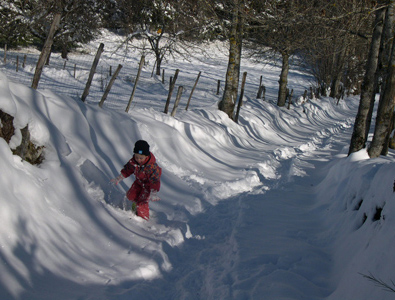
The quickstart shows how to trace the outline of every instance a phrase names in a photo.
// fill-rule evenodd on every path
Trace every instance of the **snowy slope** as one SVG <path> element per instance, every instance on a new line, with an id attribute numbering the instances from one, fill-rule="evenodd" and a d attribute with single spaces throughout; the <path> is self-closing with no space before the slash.
<path id="1" fill-rule="evenodd" d="M 15 126 L 20 129 L 27 124 L 35 141 L 45 147 L 46 160 L 39 167 L 30 165 L 12 154 L 6 142 L 0 138 L 1 179 L 0 184 L 0 299 L 308 299 L 392 299 L 394 294 L 377 287 L 362 276 L 372 274 L 389 283 L 394 279 L 392 250 L 395 242 L 393 228 L 395 194 L 392 189 L 394 178 L 394 154 L 370 160 L 364 151 L 345 157 L 359 100 L 355 97 L 348 98 L 337 107 L 330 98 L 299 103 L 290 110 L 277 107 L 269 97 L 275 95 L 279 68 L 268 65 L 264 68 L 246 60 L 244 67 L 255 80 L 263 71 L 271 81 L 266 83 L 269 101 L 254 100 L 255 86 L 248 86 L 238 125 L 216 109 L 218 98 L 208 83 L 210 79 L 223 76 L 227 59 L 220 55 L 218 61 L 190 62 L 180 59 L 170 67 L 191 71 L 183 76 L 192 78 L 203 68 L 204 73 L 190 110 L 179 109 L 175 118 L 161 113 L 167 91 L 157 79 L 143 76 L 141 88 L 136 94 L 136 104 L 128 114 L 109 105 L 102 109 L 97 106 L 98 99 L 94 97 L 87 103 L 60 94 L 48 83 L 37 91 L 9 80 L 12 75 L 7 67 L 0 68 L 0 108 L 16 117 Z M 124 195 L 133 180 L 129 178 L 116 188 L 109 183 L 130 157 L 134 143 L 137 139 L 147 139 L 163 171 L 161 201 L 150 204 L 153 218 L 146 223 L 125 209 Z M 301 92 L 308 86 L 309 76 L 295 71 L 289 81 Z M 18 144 L 18 131 L 11 143 Z M 131 89 L 125 85 L 126 96 Z"/>

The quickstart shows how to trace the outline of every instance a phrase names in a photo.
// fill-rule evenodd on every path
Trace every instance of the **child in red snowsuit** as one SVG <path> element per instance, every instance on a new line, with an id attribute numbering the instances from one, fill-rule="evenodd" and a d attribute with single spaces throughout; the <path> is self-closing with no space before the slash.
<path id="1" fill-rule="evenodd" d="M 145 140 L 140 140 L 135 143 L 133 156 L 123 168 L 120 175 L 116 178 L 112 179 L 111 181 L 116 184 L 133 174 L 135 175 L 135 180 L 131 187 L 126 194 L 127 198 L 135 203 L 137 209 L 136 214 L 145 220 L 149 220 L 149 200 L 156 201 L 160 200 L 157 194 L 160 188 L 160 184 L 161 168 L 157 165 L 155 157 L 149 150 L 149 145 Z"/>

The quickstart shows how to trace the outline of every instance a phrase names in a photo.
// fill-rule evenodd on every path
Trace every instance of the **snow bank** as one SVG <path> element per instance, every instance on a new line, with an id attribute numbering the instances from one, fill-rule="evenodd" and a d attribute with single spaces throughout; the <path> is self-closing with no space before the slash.
<path id="1" fill-rule="evenodd" d="M 339 158 L 328 171 L 328 175 L 320 185 L 320 198 L 327 208 L 326 219 L 331 234 L 335 237 L 334 250 L 334 270 L 338 284 L 336 291 L 327 299 L 392 299 L 393 295 L 368 280 L 364 276 L 371 276 L 383 281 L 393 287 L 392 283 L 394 279 L 393 268 L 395 261 L 390 249 L 394 248 L 395 236 L 393 229 L 395 225 L 395 193 L 393 189 L 395 178 L 394 174 L 395 164 L 393 153 L 386 157 L 369 159 L 365 149 L 346 157 Z"/>

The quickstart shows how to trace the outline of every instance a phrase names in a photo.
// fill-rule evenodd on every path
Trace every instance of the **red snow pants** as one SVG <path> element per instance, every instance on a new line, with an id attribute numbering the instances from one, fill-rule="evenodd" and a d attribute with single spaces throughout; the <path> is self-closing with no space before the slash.
<path id="1" fill-rule="evenodd" d="M 149 202 L 148 204 L 150 191 L 145 190 L 137 181 L 135 181 L 130 188 L 127 193 L 127 198 L 131 201 L 135 202 L 136 204 L 137 210 L 136 214 L 140 217 L 146 220 L 150 219 L 149 218 Z"/>

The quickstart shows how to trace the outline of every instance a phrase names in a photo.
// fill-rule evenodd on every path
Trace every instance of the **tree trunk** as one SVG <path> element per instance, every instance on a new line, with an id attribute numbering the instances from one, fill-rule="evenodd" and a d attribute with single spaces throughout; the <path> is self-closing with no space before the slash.
<path id="1" fill-rule="evenodd" d="M 365 147 L 366 136 L 368 131 L 366 126 L 372 99 L 374 99 L 375 92 L 374 89 L 375 75 L 377 67 L 379 53 L 380 49 L 381 37 L 383 29 L 383 22 L 385 13 L 385 9 L 381 9 L 376 12 L 376 16 L 370 49 L 363 83 L 358 112 L 355 121 L 354 128 L 350 144 L 349 155 L 360 150 Z"/>
<path id="2" fill-rule="evenodd" d="M 385 89 L 381 97 L 379 102 L 375 126 L 375 129 L 372 143 L 368 151 L 368 153 L 371 158 L 378 157 L 382 153 L 388 132 L 390 128 L 390 124 L 392 117 L 395 105 L 395 38 L 392 43 L 392 47 L 390 63 L 388 67 L 387 76 L 385 85 Z"/>
<path id="3" fill-rule="evenodd" d="M 223 97 L 219 104 L 219 109 L 224 112 L 233 120 L 233 115 L 235 104 L 237 97 L 238 88 L 240 72 L 241 54 L 242 46 L 243 24 L 243 20 L 241 14 L 241 6 L 244 0 L 234 0 L 233 18 L 232 25 L 229 42 L 230 42 L 229 57 L 224 93 Z"/>
<path id="4" fill-rule="evenodd" d="M 394 115 L 395 113 L 393 111 L 391 118 L 389 128 L 386 136 L 384 141 L 383 148 L 381 152 L 381 155 L 385 155 L 385 157 L 388 153 L 390 144 L 391 134 L 394 128 Z"/>
<path id="5" fill-rule="evenodd" d="M 277 105 L 281 107 L 285 106 L 287 95 L 287 79 L 289 71 L 289 55 L 287 52 L 283 52 L 282 55 L 282 70 L 280 75 L 279 84 L 278 100 Z"/>
<path id="6" fill-rule="evenodd" d="M 376 94 L 380 92 L 381 95 L 385 88 L 383 81 L 380 86 L 379 80 L 384 81 L 385 79 L 385 74 L 390 60 L 392 40 L 394 31 L 394 13 L 395 5 L 392 1 L 387 8 L 385 18 L 384 26 L 381 38 L 381 42 L 379 54 L 378 59 L 378 63 L 375 78 L 373 93 L 371 96 L 370 107 L 366 123 L 365 144 L 366 144 L 371 125 L 371 121 L 372 119 Z"/>
<path id="7" fill-rule="evenodd" d="M 161 66 L 162 58 L 160 54 L 157 54 L 156 57 L 156 75 L 159 76 L 161 75 Z"/>
<path id="8" fill-rule="evenodd" d="M 344 42 L 342 48 L 342 49 L 338 55 L 336 55 L 336 62 L 334 65 L 334 71 L 333 78 L 331 84 L 330 97 L 333 98 L 337 98 L 338 94 L 339 94 L 342 75 L 343 74 L 344 64 L 346 53 L 346 47 Z"/>

